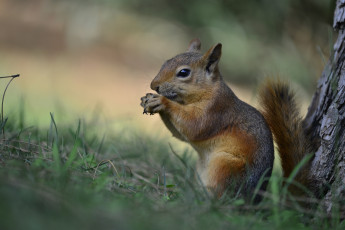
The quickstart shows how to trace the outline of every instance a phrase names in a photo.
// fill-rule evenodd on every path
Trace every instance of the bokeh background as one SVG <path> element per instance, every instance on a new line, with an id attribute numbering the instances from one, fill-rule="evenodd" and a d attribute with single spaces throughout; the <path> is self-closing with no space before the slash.
<path id="1" fill-rule="evenodd" d="M 196 37 L 201 39 L 203 52 L 217 42 L 223 43 L 223 54 L 220 65 L 224 76 L 239 97 L 250 103 L 255 105 L 255 92 L 258 85 L 264 77 L 278 75 L 289 80 L 298 90 L 305 111 L 318 79 L 330 54 L 335 35 L 331 28 L 335 0 L 283 0 L 279 1 L 259 0 L 238 1 L 234 0 L 173 0 L 97 0 L 0 0 L 0 75 L 4 76 L 18 73 L 22 76 L 14 80 L 8 90 L 5 100 L 5 116 L 15 117 L 19 110 L 25 110 L 25 125 L 49 126 L 50 112 L 54 113 L 57 123 L 66 123 L 79 119 L 97 119 L 100 129 L 141 129 L 150 132 L 154 130 L 166 130 L 156 116 L 144 116 L 139 105 L 141 96 L 150 91 L 149 84 L 165 60 L 185 50 L 190 40 Z M 9 80 L 1 80 L 1 93 Z"/>

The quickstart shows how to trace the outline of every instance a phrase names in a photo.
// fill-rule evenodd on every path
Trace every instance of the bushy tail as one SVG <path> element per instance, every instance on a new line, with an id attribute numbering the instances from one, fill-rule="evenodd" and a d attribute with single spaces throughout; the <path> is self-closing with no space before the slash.
<path id="1" fill-rule="evenodd" d="M 302 126 L 302 119 L 299 113 L 295 100 L 295 95 L 290 88 L 288 84 L 278 81 L 266 80 L 259 93 L 259 97 L 262 108 L 262 113 L 268 123 L 274 136 L 274 139 L 277 145 L 282 164 L 283 172 L 284 177 L 289 177 L 295 167 L 305 156 L 309 152 L 310 146 L 309 142 L 304 134 Z M 298 182 L 303 183 L 306 175 L 301 171 L 298 176 L 295 178 Z"/>

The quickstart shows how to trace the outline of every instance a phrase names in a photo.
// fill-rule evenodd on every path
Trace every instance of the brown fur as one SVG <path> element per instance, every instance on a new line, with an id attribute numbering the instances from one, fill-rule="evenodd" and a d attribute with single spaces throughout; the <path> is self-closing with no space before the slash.
<path id="1" fill-rule="evenodd" d="M 242 195 L 251 196 L 261 176 L 268 169 L 266 176 L 270 176 L 273 165 L 273 144 L 271 132 L 262 115 L 255 109 L 237 98 L 230 88 L 225 84 L 219 71 L 218 64 L 221 54 L 221 44 L 214 45 L 203 56 L 200 52 L 200 40 L 192 40 L 187 52 L 180 54 L 164 63 L 160 71 L 151 83 L 151 88 L 159 94 L 148 94 L 142 98 L 142 105 L 146 113 L 159 113 L 164 123 L 174 136 L 191 144 L 199 154 L 198 171 L 202 181 L 206 187 L 219 196 L 225 191 L 230 184 L 236 184 L 238 189 L 243 186 Z M 190 70 L 190 74 L 184 77 L 178 76 L 181 69 Z M 261 189 L 266 189 L 264 184 Z"/>
<path id="2" fill-rule="evenodd" d="M 215 155 L 217 156 L 212 157 L 207 168 L 207 171 L 210 179 L 210 183 L 208 184 L 209 188 L 216 192 L 216 196 L 220 197 L 226 189 L 227 184 L 230 182 L 231 178 L 241 178 L 244 173 L 246 163 L 244 159 L 233 156 L 225 152 L 222 152 Z"/>
<path id="3" fill-rule="evenodd" d="M 302 126 L 302 119 L 297 108 L 295 100 L 295 95 L 287 84 L 279 81 L 266 80 L 260 91 L 259 96 L 263 110 L 262 112 L 270 127 L 274 135 L 274 139 L 277 144 L 279 154 L 281 159 L 283 172 L 284 177 L 289 177 L 291 173 L 298 163 L 304 158 L 307 153 L 311 153 L 311 149 L 310 142 L 304 134 Z M 309 165 L 305 165 L 301 172 L 298 173 L 296 179 L 299 183 L 304 184 L 308 183 L 308 169 Z"/>

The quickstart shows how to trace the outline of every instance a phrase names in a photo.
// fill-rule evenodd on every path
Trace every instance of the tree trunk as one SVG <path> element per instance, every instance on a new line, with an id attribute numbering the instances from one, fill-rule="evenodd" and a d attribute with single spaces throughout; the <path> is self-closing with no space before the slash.
<path id="1" fill-rule="evenodd" d="M 342 213 L 344 212 L 345 198 L 345 0 L 337 0 L 333 27 L 339 34 L 329 61 L 323 72 L 318 84 L 318 88 L 314 95 L 304 122 L 305 131 L 315 143 L 315 156 L 312 162 L 309 176 L 315 180 L 312 190 L 322 191 L 321 196 L 325 198 L 325 206 L 329 215 L 333 211 L 335 207 L 343 207 Z"/>

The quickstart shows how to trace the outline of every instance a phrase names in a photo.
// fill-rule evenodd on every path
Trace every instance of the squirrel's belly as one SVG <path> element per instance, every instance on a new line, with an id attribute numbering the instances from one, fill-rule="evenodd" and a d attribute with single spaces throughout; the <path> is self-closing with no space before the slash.
<path id="1" fill-rule="evenodd" d="M 194 149 L 198 152 L 200 159 L 205 159 L 209 158 L 211 154 L 223 152 L 233 156 L 233 157 L 238 158 L 244 159 L 248 166 L 253 162 L 255 155 L 256 150 L 257 152 L 257 143 L 254 137 L 244 132 L 241 132 L 237 130 L 233 130 L 230 132 L 224 132 L 209 139 L 201 141 L 195 141 L 190 143 Z"/>
<path id="2" fill-rule="evenodd" d="M 207 140 L 190 142 L 194 149 L 198 152 L 199 158 L 197 166 L 197 172 L 203 184 L 208 187 L 219 187 L 225 188 L 227 183 L 233 179 L 240 177 L 246 176 L 246 168 L 252 168 L 254 160 L 256 156 L 257 147 L 256 140 L 251 136 L 246 133 L 237 130 L 233 130 L 230 132 L 224 132 L 220 135 L 215 136 Z"/>

